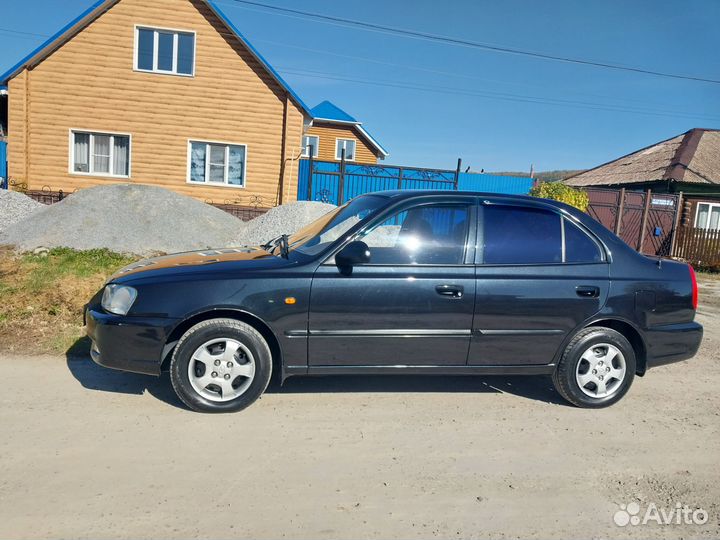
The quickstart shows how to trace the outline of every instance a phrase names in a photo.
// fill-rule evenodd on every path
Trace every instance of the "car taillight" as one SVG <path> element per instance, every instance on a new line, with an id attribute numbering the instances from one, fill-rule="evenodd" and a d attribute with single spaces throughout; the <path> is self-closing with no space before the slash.
<path id="1" fill-rule="evenodd" d="M 698 303 L 698 286 L 697 281 L 696 274 L 692 266 L 688 264 L 692 285 L 692 301 L 693 309 L 697 311 Z"/>

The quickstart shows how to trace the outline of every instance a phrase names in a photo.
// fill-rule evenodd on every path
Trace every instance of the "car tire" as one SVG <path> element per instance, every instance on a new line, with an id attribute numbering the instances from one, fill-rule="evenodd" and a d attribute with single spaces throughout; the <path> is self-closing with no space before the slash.
<path id="1" fill-rule="evenodd" d="M 272 374 L 272 355 L 266 340 L 255 328 L 238 320 L 222 318 L 200 322 L 188 330 L 177 343 L 170 363 L 170 376 L 173 388 L 181 401 L 191 409 L 199 412 L 216 413 L 237 412 L 254 403 L 266 390 Z"/>
<path id="2" fill-rule="evenodd" d="M 636 357 L 633 347 L 623 335 L 613 329 L 602 327 L 591 327 L 582 330 L 575 335 L 565 349 L 553 375 L 554 386 L 561 396 L 573 405 L 584 408 L 600 408 L 609 406 L 620 400 L 628 391 L 633 381 L 636 370 Z"/>

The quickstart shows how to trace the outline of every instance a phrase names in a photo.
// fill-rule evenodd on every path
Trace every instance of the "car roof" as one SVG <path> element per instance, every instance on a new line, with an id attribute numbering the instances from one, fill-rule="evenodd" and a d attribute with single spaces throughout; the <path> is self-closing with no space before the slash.
<path id="1" fill-rule="evenodd" d="M 423 196 L 448 196 L 446 197 L 461 195 L 480 197 L 497 198 L 501 198 L 506 200 L 525 201 L 541 201 L 556 204 L 556 201 L 538 198 L 525 195 L 516 195 L 493 193 L 469 191 L 441 190 L 393 190 L 372 192 L 365 194 L 388 198 L 399 199 L 406 199 Z"/>

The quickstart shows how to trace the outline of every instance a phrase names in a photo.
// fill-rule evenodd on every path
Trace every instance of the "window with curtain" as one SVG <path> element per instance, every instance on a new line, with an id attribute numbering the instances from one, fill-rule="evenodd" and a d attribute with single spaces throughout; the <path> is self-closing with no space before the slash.
<path id="1" fill-rule="evenodd" d="M 352 139 L 337 139 L 336 144 L 336 159 L 338 160 L 342 159 L 342 151 L 345 150 L 345 159 L 349 161 L 355 161 L 355 155 L 356 141 Z"/>
<path id="2" fill-rule="evenodd" d="M 189 145 L 189 161 L 188 182 L 193 183 L 201 183 L 225 185 L 240 187 L 244 187 L 245 183 L 246 153 L 246 146 L 203 142 L 199 141 L 191 141 Z"/>
<path id="3" fill-rule="evenodd" d="M 195 33 L 170 30 L 138 27 L 136 31 L 136 46 L 135 69 L 150 72 L 190 76 L 194 76 L 195 60 Z"/>
<path id="4" fill-rule="evenodd" d="M 71 170 L 75 173 L 106 176 L 129 177 L 130 173 L 130 135 L 125 135 L 82 132 L 72 132 Z"/>
<path id="5" fill-rule="evenodd" d="M 697 208 L 695 226 L 697 228 L 716 230 L 720 230 L 720 203 L 698 203 Z"/>

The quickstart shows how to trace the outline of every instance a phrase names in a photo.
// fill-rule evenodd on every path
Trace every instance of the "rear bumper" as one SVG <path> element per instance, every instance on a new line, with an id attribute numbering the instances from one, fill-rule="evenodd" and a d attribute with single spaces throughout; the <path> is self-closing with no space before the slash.
<path id="1" fill-rule="evenodd" d="M 645 339 L 647 346 L 647 369 L 688 359 L 692 357 L 697 353 L 703 337 L 703 327 L 696 322 L 655 327 L 646 331 Z"/>
<path id="2" fill-rule="evenodd" d="M 109 314 L 103 311 L 90 308 L 86 312 L 86 331 L 92 342 L 91 356 L 94 362 L 102 366 L 119 370 L 152 375 L 160 375 L 164 349 L 169 334 L 177 323 L 177 319 L 159 318 L 126 317 Z"/>

